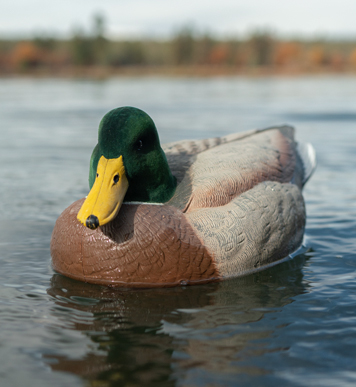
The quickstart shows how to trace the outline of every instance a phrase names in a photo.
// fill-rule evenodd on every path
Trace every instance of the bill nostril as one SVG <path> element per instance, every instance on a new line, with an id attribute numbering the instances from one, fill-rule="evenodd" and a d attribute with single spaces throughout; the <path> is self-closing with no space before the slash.
<path id="1" fill-rule="evenodd" d="M 94 215 L 90 215 L 86 220 L 86 227 L 87 227 L 94 230 L 95 229 L 99 227 L 99 219 Z"/>

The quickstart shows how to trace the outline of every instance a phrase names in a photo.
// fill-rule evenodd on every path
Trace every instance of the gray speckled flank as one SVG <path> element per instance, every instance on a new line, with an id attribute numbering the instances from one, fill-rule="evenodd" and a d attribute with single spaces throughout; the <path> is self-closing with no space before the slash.
<path id="1" fill-rule="evenodd" d="M 212 255 L 222 276 L 227 277 L 241 275 L 252 270 L 256 270 L 281 259 L 287 256 L 298 248 L 302 242 L 305 223 L 305 209 L 304 202 L 301 192 L 297 186 L 287 183 L 283 184 L 269 181 L 258 184 L 250 190 L 237 197 L 228 204 L 217 208 L 192 211 L 185 216 L 196 230 L 198 236 Z"/>

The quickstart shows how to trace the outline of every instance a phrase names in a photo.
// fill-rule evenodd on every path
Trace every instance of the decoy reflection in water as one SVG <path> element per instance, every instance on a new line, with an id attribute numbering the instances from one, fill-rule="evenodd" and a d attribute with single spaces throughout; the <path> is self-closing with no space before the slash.
<path id="1" fill-rule="evenodd" d="M 73 331 L 80 333 L 79 337 L 85 335 L 88 340 L 86 352 L 73 358 L 73 350 L 68 346 L 63 349 L 63 355 L 46 355 L 44 360 L 50 364 L 51 370 L 69 372 L 89 380 L 112 381 L 118 378 L 123 385 L 129 383 L 154 385 L 163 380 L 172 381 L 180 369 L 197 368 L 210 372 L 246 373 L 246 369 L 240 369 L 236 362 L 246 360 L 246 356 L 260 356 L 272 350 L 268 346 L 263 347 L 259 341 L 281 333 L 283 329 L 279 320 L 270 314 L 278 313 L 297 296 L 305 292 L 307 284 L 303 280 L 302 269 L 307 259 L 307 255 L 301 254 L 292 259 L 254 275 L 195 287 L 178 287 L 167 289 L 119 289 L 83 283 L 57 274 L 52 277 L 51 286 L 47 291 L 54 301 L 53 314 L 60 325 L 57 339 L 61 342 L 73 341 L 76 336 Z M 265 315 L 271 317 L 260 327 L 250 325 L 265 319 Z M 264 371 L 256 365 L 256 375 Z"/>

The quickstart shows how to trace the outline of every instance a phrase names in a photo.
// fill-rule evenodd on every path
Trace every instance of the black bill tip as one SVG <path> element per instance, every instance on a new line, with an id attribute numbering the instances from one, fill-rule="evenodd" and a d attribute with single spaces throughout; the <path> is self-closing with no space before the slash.
<path id="1" fill-rule="evenodd" d="M 94 230 L 95 229 L 99 227 L 99 219 L 94 215 L 90 215 L 86 220 L 86 227 L 87 227 Z"/>

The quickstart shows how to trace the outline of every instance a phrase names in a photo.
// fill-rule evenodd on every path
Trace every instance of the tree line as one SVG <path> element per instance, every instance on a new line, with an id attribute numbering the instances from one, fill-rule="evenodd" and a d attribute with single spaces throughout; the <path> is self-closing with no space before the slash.
<path id="1" fill-rule="evenodd" d="M 95 20 L 93 31 L 89 34 L 83 33 L 80 29 L 75 31 L 70 39 L 59 39 L 43 36 L 39 36 L 25 40 L 0 39 L 0 74 L 35 73 L 59 74 L 65 72 L 69 73 L 86 69 L 102 69 L 109 73 L 126 69 L 137 69 L 142 71 L 176 69 L 186 71 L 195 69 L 197 73 L 210 70 L 218 72 L 241 72 L 260 70 L 276 72 L 351 71 L 356 71 L 356 41 L 347 40 L 339 41 L 320 39 L 301 40 L 295 39 L 279 39 L 267 31 L 256 31 L 244 39 L 233 38 L 227 39 L 220 39 L 210 34 L 197 34 L 192 27 L 183 27 L 173 35 L 171 39 L 164 40 L 154 39 L 130 40 L 110 40 L 105 37 L 104 19 L 98 16 Z"/>

